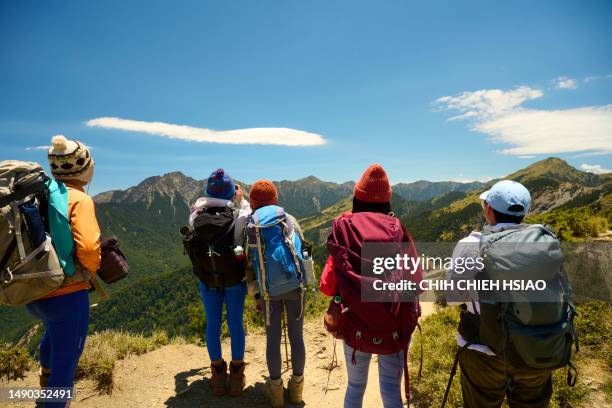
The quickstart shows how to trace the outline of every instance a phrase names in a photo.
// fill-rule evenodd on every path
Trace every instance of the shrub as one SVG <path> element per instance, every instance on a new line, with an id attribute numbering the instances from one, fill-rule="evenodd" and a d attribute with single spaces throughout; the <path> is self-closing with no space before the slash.
<path id="1" fill-rule="evenodd" d="M 608 230 L 610 222 L 610 214 L 590 207 L 577 207 L 579 208 L 561 209 L 555 209 L 542 214 L 528 216 L 526 221 L 530 223 L 542 223 L 549 224 L 563 241 L 575 241 L 590 237 L 597 237 L 600 233 Z"/>
<path id="2" fill-rule="evenodd" d="M 608 230 L 609 226 L 607 218 L 598 216 L 592 216 L 589 221 L 589 235 L 592 237 L 598 237 L 600 233 L 606 232 Z"/>
<path id="3" fill-rule="evenodd" d="M 15 380 L 24 378 L 24 373 L 30 369 L 32 365 L 32 361 L 26 349 L 17 347 L 0 346 L 0 379 Z"/>
<path id="4" fill-rule="evenodd" d="M 612 343 L 611 339 L 612 327 L 612 320 L 609 319 L 612 314 L 612 303 L 602 301 L 597 302 L 589 302 L 576 305 L 577 310 L 576 325 L 579 336 L 582 356 L 605 360 L 604 361 L 612 372 Z"/>

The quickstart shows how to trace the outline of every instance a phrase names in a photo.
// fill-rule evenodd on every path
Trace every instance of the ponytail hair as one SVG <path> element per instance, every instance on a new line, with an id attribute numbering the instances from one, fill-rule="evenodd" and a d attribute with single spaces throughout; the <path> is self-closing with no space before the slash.
<path id="1" fill-rule="evenodd" d="M 387 215 L 391 213 L 391 206 L 390 202 L 382 202 L 378 203 L 370 202 L 363 201 L 353 197 L 353 201 L 352 212 L 355 213 L 364 212 L 368 212 L 381 213 Z"/>

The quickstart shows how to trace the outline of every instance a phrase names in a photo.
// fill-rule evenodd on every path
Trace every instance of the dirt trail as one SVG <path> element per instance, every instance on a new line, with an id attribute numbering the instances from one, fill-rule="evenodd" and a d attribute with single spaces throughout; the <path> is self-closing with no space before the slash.
<path id="1" fill-rule="evenodd" d="M 246 368 L 247 387 L 241 396 L 236 398 L 225 397 L 217 398 L 213 396 L 209 382 L 210 372 L 209 367 L 210 361 L 204 348 L 193 345 L 169 345 L 141 356 L 118 361 L 115 368 L 115 386 L 112 395 L 102 395 L 96 392 L 91 381 L 80 381 L 77 385 L 77 398 L 71 407 L 95 408 L 104 407 L 171 407 L 175 408 L 202 407 L 224 408 L 229 407 L 268 407 L 263 391 L 263 387 L 267 373 L 265 358 L 265 334 L 259 333 L 248 335 L 245 361 L 249 362 Z M 305 376 L 304 403 L 298 406 L 325 407 L 341 407 L 346 386 L 346 370 L 342 341 L 335 342 L 339 366 L 332 370 L 327 387 L 328 370 L 333 356 L 333 339 L 325 331 L 320 320 L 306 322 L 304 329 L 307 357 Z M 364 408 L 377 408 L 381 406 L 379 393 L 377 360 L 375 355 L 370 367 L 368 386 L 364 401 Z M 10 386 L 37 386 L 38 377 L 35 372 L 30 372 L 24 380 L 10 383 Z M 430 303 L 423 303 L 423 315 L 431 313 L 434 306 Z M 30 407 L 34 404 L 4 404 L 12 408 Z M 229 353 L 229 338 L 222 343 L 224 352 Z M 283 374 L 285 386 L 290 375 L 290 371 Z M 286 407 L 295 407 L 287 402 Z"/>

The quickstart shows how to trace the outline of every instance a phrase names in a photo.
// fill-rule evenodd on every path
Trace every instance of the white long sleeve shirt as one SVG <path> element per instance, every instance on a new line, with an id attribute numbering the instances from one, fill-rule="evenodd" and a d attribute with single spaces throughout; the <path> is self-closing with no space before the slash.
<path id="1" fill-rule="evenodd" d="M 459 241 L 453 252 L 452 256 L 454 260 L 461 258 L 471 258 L 476 259 L 479 255 L 479 250 L 482 233 L 477 231 L 472 231 L 467 237 Z M 459 294 L 461 298 L 467 300 L 458 302 L 454 296 L 447 295 L 447 300 L 449 305 L 458 305 L 465 304 L 469 313 L 480 314 L 480 305 L 478 302 L 478 293 L 475 291 L 467 291 Z M 483 270 L 478 268 L 468 269 L 466 268 L 464 272 L 458 273 L 451 268 L 447 272 L 446 280 L 465 279 L 476 279 L 476 275 Z M 480 344 L 472 344 L 467 348 L 490 355 L 496 355 L 488 346 Z M 510 226 L 515 225 L 511 223 L 500 223 L 490 228 L 494 231 Z M 465 346 L 468 342 L 457 332 L 457 344 L 461 347 Z M 454 291 L 453 295 L 457 295 L 459 291 Z"/>
<path id="2" fill-rule="evenodd" d="M 233 200 L 229 200 L 210 197 L 202 197 L 197 199 L 191 209 L 191 212 L 189 218 L 189 225 L 193 227 L 195 218 L 197 217 L 200 212 L 207 208 L 214 207 L 224 207 L 226 206 L 235 209 L 236 204 Z M 240 203 L 240 206 L 238 210 L 238 215 L 234 227 L 234 245 L 245 247 L 244 238 L 244 232 L 248 219 L 248 218 L 252 211 L 249 202 L 243 198 Z"/>

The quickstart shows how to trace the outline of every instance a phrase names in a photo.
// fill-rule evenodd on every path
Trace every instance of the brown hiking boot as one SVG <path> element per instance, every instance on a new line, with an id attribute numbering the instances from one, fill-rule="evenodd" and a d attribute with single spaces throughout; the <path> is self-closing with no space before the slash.
<path id="1" fill-rule="evenodd" d="M 237 366 L 230 362 L 230 376 L 229 395 L 233 397 L 239 396 L 246 384 L 245 375 L 244 376 L 245 367 L 245 363 L 243 362 Z"/>
<path id="2" fill-rule="evenodd" d="M 212 374 L 211 381 L 212 386 L 214 395 L 219 397 L 225 395 L 226 391 L 227 373 L 227 364 L 223 359 L 221 365 L 211 364 L 211 370 Z"/>
<path id="3" fill-rule="evenodd" d="M 304 385 L 304 376 L 302 375 L 300 376 L 292 375 L 288 383 L 289 400 L 291 404 L 298 404 L 302 403 L 303 399 L 302 397 Z"/>
<path id="4" fill-rule="evenodd" d="M 39 371 L 39 380 L 40 386 L 41 388 L 45 388 L 47 386 L 51 372 L 51 368 L 47 368 L 41 367 Z"/>
<path id="5" fill-rule="evenodd" d="M 282 379 L 274 380 L 268 379 L 265 385 L 266 393 L 268 397 L 270 404 L 272 408 L 284 408 L 284 389 Z"/>

